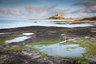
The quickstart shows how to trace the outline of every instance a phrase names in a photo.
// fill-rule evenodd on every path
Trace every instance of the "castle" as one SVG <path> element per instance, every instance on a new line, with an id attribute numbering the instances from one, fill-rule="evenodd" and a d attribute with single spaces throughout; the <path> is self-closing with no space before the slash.
<path id="1" fill-rule="evenodd" d="M 59 14 L 57 14 L 55 15 L 50 17 L 49 19 L 64 19 L 63 15 Z"/>

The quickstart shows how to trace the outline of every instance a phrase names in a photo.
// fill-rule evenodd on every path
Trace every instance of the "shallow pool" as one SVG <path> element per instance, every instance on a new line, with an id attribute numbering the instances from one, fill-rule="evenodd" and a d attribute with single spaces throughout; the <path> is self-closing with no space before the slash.
<path id="1" fill-rule="evenodd" d="M 6 34 L 4 33 L 0 33 L 1 34 Z"/>
<path id="2" fill-rule="evenodd" d="M 6 40 L 5 43 L 9 43 L 20 42 L 30 38 L 29 36 L 21 36 L 23 37 L 18 37 L 14 39 L 10 40 Z"/>
<path id="3" fill-rule="evenodd" d="M 21 33 L 24 35 L 29 36 L 35 34 L 33 33 Z"/>
<path id="4" fill-rule="evenodd" d="M 72 39 L 68 39 L 70 40 L 66 40 L 56 44 L 44 45 L 32 45 L 34 46 L 30 45 L 25 45 L 28 47 L 29 47 L 39 50 L 39 51 L 44 53 L 48 55 L 49 56 L 56 56 L 69 57 L 83 57 L 82 53 L 85 53 L 86 49 L 85 51 L 85 48 L 82 47 L 78 44 L 74 44 L 64 45 L 60 43 L 65 43 L 63 42 L 74 40 Z"/>

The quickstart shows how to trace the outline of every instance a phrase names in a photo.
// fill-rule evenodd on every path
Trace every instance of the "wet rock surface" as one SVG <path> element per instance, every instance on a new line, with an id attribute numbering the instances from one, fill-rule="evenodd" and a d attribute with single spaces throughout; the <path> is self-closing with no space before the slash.
<path id="1" fill-rule="evenodd" d="M 0 52 L 0 64 L 78 64 L 77 61 L 76 61 L 71 58 L 66 58 L 52 57 L 41 57 L 41 55 L 37 53 L 37 52 L 33 50 L 34 51 L 29 51 L 26 49 L 27 50 L 15 51 L 6 51 L 1 54 Z"/>
<path id="2" fill-rule="evenodd" d="M 64 36 L 61 36 L 61 34 L 71 34 L 71 36 L 65 38 L 68 38 L 66 39 L 71 38 L 78 37 L 79 35 L 79 37 L 88 35 L 91 36 L 94 34 L 92 33 L 91 32 L 91 27 L 87 27 L 83 28 L 85 27 L 79 28 L 69 28 L 55 27 L 38 27 L 40 26 L 36 27 L 35 26 L 33 27 L 26 27 L 20 28 L 6 29 L 1 29 L 0 32 L 4 32 L 2 33 L 7 32 L 10 34 L 5 34 L 1 36 L 0 35 L 0 39 L 5 38 L 11 37 L 14 36 L 21 35 L 23 33 L 28 33 L 26 32 L 30 33 L 34 33 L 35 34 L 31 36 L 33 37 L 25 41 L 27 43 L 31 42 L 32 43 L 40 42 L 47 41 L 57 41 L 55 40 L 59 41 L 64 40 Z"/>
<path id="3" fill-rule="evenodd" d="M 6 51 L 0 52 L 0 64 L 80 64 L 80 62 L 72 59 L 73 58 L 61 57 L 53 57 L 49 56 L 45 57 L 42 57 L 37 51 L 33 50 L 23 49 L 25 50 L 13 51 Z M 89 62 L 89 64 L 96 64 L 96 62 L 91 62 L 93 61 Z"/>
<path id="4" fill-rule="evenodd" d="M 92 37 L 95 35 L 96 35 L 96 33 L 92 33 L 91 31 L 91 27 L 89 27 L 83 28 L 85 27 L 79 28 L 62 28 L 58 27 L 60 28 L 52 27 L 38 27 L 40 26 L 36 27 L 35 26 L 33 27 L 25 27 L 21 28 L 5 29 L 1 29 L 0 32 L 4 33 L 7 32 L 7 34 L 4 34 L 0 35 L 0 40 L 4 38 L 13 37 L 18 36 L 16 35 L 21 35 L 23 33 L 34 33 L 34 35 L 29 35 L 32 37 L 24 41 L 16 43 L 12 43 L 8 45 L 0 45 L 0 64 L 79 64 L 81 63 L 77 63 L 79 62 L 72 59 L 73 58 L 69 58 L 63 57 L 65 58 L 57 57 L 42 57 L 41 53 L 40 55 L 36 50 L 25 49 L 17 51 L 13 51 L 11 50 L 12 51 L 7 50 L 9 51 L 4 51 L 12 47 L 18 47 L 22 45 L 30 43 L 34 43 L 48 41 L 64 41 L 66 39 L 75 38 L 77 39 L 72 41 L 75 42 L 79 42 L 81 41 L 80 38 L 86 36 L 86 35 L 89 37 L 85 37 L 85 40 L 89 40 L 89 39 L 96 42 L 96 38 Z M 90 62 L 90 64 L 96 64 L 96 62 Z M 65 35 L 61 35 L 61 34 L 65 34 Z M 66 34 L 70 34 L 68 35 L 66 36 Z"/>

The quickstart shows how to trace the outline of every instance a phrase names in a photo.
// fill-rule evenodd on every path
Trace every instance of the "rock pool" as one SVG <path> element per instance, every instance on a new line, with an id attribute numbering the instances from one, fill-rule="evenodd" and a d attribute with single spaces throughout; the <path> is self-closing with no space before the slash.
<path id="1" fill-rule="evenodd" d="M 0 33 L 0 35 L 2 34 L 6 34 L 4 33 Z"/>
<path id="2" fill-rule="evenodd" d="M 18 37 L 14 39 L 10 40 L 6 40 L 5 43 L 11 43 L 16 42 L 20 42 L 30 38 L 29 36 L 21 36 L 23 37 Z"/>
<path id="3" fill-rule="evenodd" d="M 32 45 L 34 46 L 30 45 L 25 45 L 28 47 L 30 47 L 38 50 L 43 53 L 47 54 L 49 56 L 54 56 L 67 57 L 83 57 L 82 54 L 83 53 L 85 53 L 85 48 L 82 47 L 78 44 L 72 44 L 66 45 L 60 44 L 66 42 L 66 40 L 61 42 L 60 43 L 47 45 Z M 72 40 L 74 39 L 69 39 Z"/>
<path id="4" fill-rule="evenodd" d="M 22 34 L 27 36 L 35 34 L 33 33 L 22 33 Z"/>

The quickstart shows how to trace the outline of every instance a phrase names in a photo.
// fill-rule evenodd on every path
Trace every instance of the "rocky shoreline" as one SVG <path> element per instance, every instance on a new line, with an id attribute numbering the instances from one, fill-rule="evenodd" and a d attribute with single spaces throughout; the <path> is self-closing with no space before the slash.
<path id="1" fill-rule="evenodd" d="M 96 25 L 96 21 L 87 20 L 75 19 L 61 19 L 63 20 L 57 19 L 31 19 L 37 21 L 37 20 L 42 21 L 58 21 L 65 22 L 69 22 L 69 21 L 73 23 L 71 24 L 75 24 L 86 23 L 90 23 L 94 25 Z"/>
<path id="2" fill-rule="evenodd" d="M 4 39 L 2 38 L 14 37 L 18 35 L 21 35 L 23 33 L 34 33 L 34 35 L 30 36 L 32 37 L 24 41 L 16 43 L 12 43 L 8 45 L 0 45 L 0 64 L 80 64 L 80 62 L 75 60 L 71 58 L 63 57 L 52 57 L 50 56 L 44 57 L 35 50 L 30 50 L 29 48 L 20 50 L 8 50 L 12 47 L 16 47 L 21 46 L 24 44 L 34 43 L 48 41 L 64 41 L 65 39 L 85 37 L 85 36 L 89 37 L 90 41 L 91 40 L 93 39 L 95 42 L 96 38 L 94 38 L 94 35 L 96 35 L 96 33 L 91 32 L 91 29 L 94 27 L 90 27 L 74 28 L 70 28 L 54 27 L 49 27 L 34 26 L 30 27 L 24 27 L 20 28 L 4 29 L 0 29 L 0 33 L 7 33 L 5 34 L 1 34 L 0 36 L 0 40 Z M 96 64 L 95 61 L 90 61 L 89 64 Z M 65 33 L 68 36 L 64 36 Z"/>

